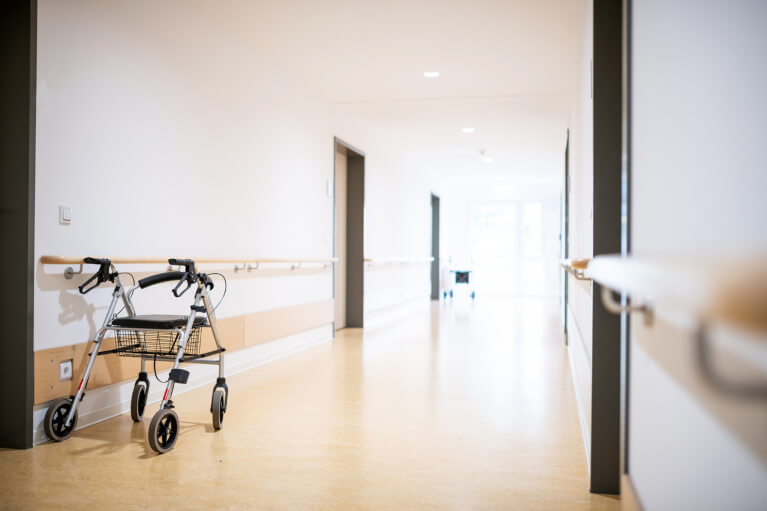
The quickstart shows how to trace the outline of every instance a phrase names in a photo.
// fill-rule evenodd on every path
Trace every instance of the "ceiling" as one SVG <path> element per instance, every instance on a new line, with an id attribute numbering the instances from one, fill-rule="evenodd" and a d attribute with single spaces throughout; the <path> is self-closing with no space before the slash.
<path id="1" fill-rule="evenodd" d="M 585 4 L 580 0 L 421 0 L 417 1 L 311 0 L 228 0 L 229 10 L 208 4 L 211 14 L 249 40 L 264 56 L 351 115 L 365 121 L 380 137 L 439 176 L 472 178 L 479 174 L 499 174 L 526 179 L 550 179 L 561 176 L 565 127 L 580 60 Z M 439 78 L 424 78 L 423 71 L 439 71 Z M 491 164 L 482 163 L 481 150 L 494 160 Z M 462 127 L 475 127 L 474 134 L 462 134 Z"/>

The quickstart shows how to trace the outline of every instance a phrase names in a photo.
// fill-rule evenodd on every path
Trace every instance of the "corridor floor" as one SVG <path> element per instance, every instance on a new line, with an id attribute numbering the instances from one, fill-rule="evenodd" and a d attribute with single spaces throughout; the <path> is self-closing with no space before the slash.
<path id="1" fill-rule="evenodd" d="M 567 357 L 559 333 L 556 301 L 540 299 L 482 299 L 433 304 L 398 321 L 373 329 L 339 331 L 336 340 L 228 378 L 231 391 L 230 408 L 221 431 L 215 433 L 209 420 L 210 387 L 196 389 L 175 397 L 183 431 L 174 451 L 155 456 L 146 444 L 146 427 L 158 405 L 148 407 L 143 423 L 133 424 L 128 414 L 79 430 L 67 442 L 43 444 L 27 451 L 0 450 L 0 509 L 61 509 L 97 507 L 101 509 L 456 509 L 619 509 L 617 497 L 589 495 L 586 462 Z"/>

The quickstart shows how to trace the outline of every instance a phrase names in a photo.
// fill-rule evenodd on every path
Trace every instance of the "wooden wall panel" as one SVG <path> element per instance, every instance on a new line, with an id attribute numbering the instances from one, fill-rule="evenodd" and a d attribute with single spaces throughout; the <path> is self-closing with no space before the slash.
<path id="1" fill-rule="evenodd" d="M 245 317 L 245 345 L 250 346 L 262 343 L 322 326 L 333 321 L 333 300 L 325 300 L 314 302 L 254 313 Z"/>
<path id="2" fill-rule="evenodd" d="M 333 300 L 323 300 L 315 302 L 253 313 L 248 315 L 219 319 L 217 324 L 224 346 L 228 352 L 277 339 L 329 324 L 333 321 Z M 87 364 L 92 342 L 87 342 L 34 352 L 34 403 L 38 404 L 74 394 Z M 140 369 L 140 359 L 110 355 L 97 357 L 88 387 L 92 389 L 122 381 L 135 379 Z M 71 381 L 59 382 L 59 363 L 71 359 L 73 363 L 73 377 Z M 207 351 L 214 349 L 215 345 L 210 329 L 203 329 L 202 350 Z M 103 350 L 114 349 L 114 338 L 106 338 L 102 346 Z M 157 371 L 169 368 L 172 364 L 168 362 L 157 362 Z M 148 361 L 148 371 L 152 371 L 152 362 Z"/>

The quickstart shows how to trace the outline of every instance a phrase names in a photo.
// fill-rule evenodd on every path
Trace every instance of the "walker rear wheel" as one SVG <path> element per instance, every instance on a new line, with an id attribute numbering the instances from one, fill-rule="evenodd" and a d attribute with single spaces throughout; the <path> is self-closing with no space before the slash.
<path id="1" fill-rule="evenodd" d="M 179 420 L 177 414 L 171 409 L 161 409 L 155 414 L 150 423 L 148 434 L 148 439 L 150 447 L 159 454 L 165 453 L 173 448 L 178 438 L 179 428 Z"/>
<path id="2" fill-rule="evenodd" d="M 148 386 L 142 382 L 137 382 L 134 386 L 131 399 L 131 417 L 134 422 L 139 422 L 142 420 L 145 409 L 147 398 Z"/>
<path id="3" fill-rule="evenodd" d="M 225 394 L 223 390 L 224 389 L 216 388 L 213 393 L 212 402 L 212 422 L 215 430 L 221 430 L 224 418 L 225 410 L 226 406 L 225 401 Z"/>
<path id="4" fill-rule="evenodd" d="M 78 416 L 76 411 L 69 426 L 65 425 L 67 416 L 72 406 L 72 400 L 69 398 L 63 398 L 53 402 L 47 411 L 44 420 L 44 430 L 48 437 L 57 442 L 62 441 L 70 437 L 76 427 Z"/>

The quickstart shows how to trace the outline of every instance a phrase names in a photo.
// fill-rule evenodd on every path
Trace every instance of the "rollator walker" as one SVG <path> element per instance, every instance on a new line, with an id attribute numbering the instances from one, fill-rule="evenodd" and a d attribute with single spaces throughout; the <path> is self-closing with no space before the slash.
<path id="1" fill-rule="evenodd" d="M 185 271 L 170 271 L 146 277 L 130 288 L 126 288 L 110 259 L 85 258 L 83 263 L 99 265 L 99 270 L 77 289 L 84 295 L 107 281 L 115 285 L 103 325 L 96 333 L 90 357 L 76 394 L 56 401 L 49 407 L 44 420 L 45 433 L 53 440 L 62 441 L 70 437 L 77 424 L 77 408 L 83 398 L 96 356 L 114 353 L 126 357 L 139 357 L 142 364 L 131 397 L 131 417 L 135 423 L 141 421 L 144 413 L 150 384 L 146 369 L 146 361 L 173 361 L 160 407 L 149 423 L 148 440 L 151 449 L 161 454 L 173 449 L 179 434 L 179 420 L 171 398 L 175 384 L 187 384 L 190 372 L 179 367 L 180 363 L 216 364 L 220 371 L 213 390 L 210 410 L 215 431 L 221 429 L 228 402 L 228 389 L 224 375 L 224 349 L 216 324 L 215 309 L 211 303 L 209 292 L 215 286 L 207 274 L 197 272 L 194 261 L 187 259 L 168 259 L 169 265 L 183 267 Z M 175 297 L 180 297 L 196 284 L 193 303 L 189 315 L 137 315 L 131 298 L 137 288 L 143 289 L 167 281 L 178 281 L 172 292 Z M 201 328 L 210 328 L 217 348 L 201 354 Z M 116 349 L 100 351 L 105 334 L 110 331 L 115 333 Z M 123 302 L 127 316 L 117 317 L 115 309 L 119 301 Z M 203 360 L 217 354 L 217 360 Z"/>
<path id="2" fill-rule="evenodd" d="M 469 295 L 473 301 L 477 297 L 471 276 L 472 270 L 449 270 L 450 277 L 448 280 L 449 287 L 443 291 L 443 299 L 445 299 L 449 296 L 452 300 L 454 293 L 454 291 L 457 285 L 466 285 L 469 291 Z"/>

